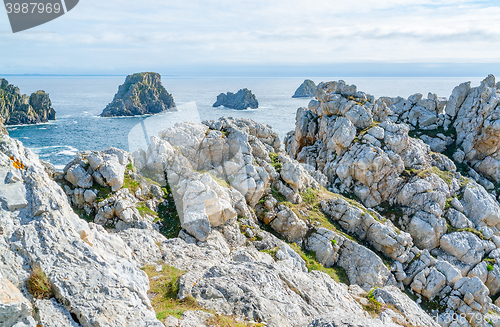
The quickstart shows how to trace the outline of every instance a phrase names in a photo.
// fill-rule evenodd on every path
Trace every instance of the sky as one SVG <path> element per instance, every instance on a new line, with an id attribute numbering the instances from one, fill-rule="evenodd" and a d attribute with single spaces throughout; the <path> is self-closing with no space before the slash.
<path id="1" fill-rule="evenodd" d="M 140 0 L 81 0 L 75 8 L 60 18 L 29 30 L 13 34 L 5 10 L 0 10 L 0 74 L 126 74 L 137 71 L 155 71 L 174 76 L 206 75 L 235 76 L 239 75 L 274 76 L 337 76 L 341 73 L 365 76 L 377 75 L 384 76 L 479 76 L 500 71 L 500 5 L 495 1 L 447 0 L 375 0 L 346 1 L 342 0 L 210 0 Z"/>

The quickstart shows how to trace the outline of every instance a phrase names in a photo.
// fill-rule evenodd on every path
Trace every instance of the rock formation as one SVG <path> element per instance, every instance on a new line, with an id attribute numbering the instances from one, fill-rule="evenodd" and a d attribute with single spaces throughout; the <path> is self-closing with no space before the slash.
<path id="1" fill-rule="evenodd" d="M 31 124 L 44 123 L 55 119 L 56 111 L 52 108 L 52 104 L 48 94 L 43 91 L 39 91 L 32 93 L 30 97 L 21 94 L 19 88 L 9 83 L 4 79 L 0 79 L 0 118 L 5 125 L 10 125 Z"/>
<path id="2" fill-rule="evenodd" d="M 217 101 L 212 105 L 215 107 L 223 106 L 227 108 L 241 110 L 247 109 L 249 108 L 254 109 L 258 109 L 258 102 L 255 95 L 249 90 L 247 88 L 241 89 L 236 93 L 229 92 L 226 94 L 222 93 L 217 96 Z"/>
<path id="3" fill-rule="evenodd" d="M 312 80 L 306 79 L 299 87 L 295 92 L 292 98 L 293 98 L 314 97 L 317 86 L 316 85 Z"/>
<path id="4" fill-rule="evenodd" d="M 344 82 L 321 83 L 308 108 L 298 109 L 296 129 L 288 134 L 283 152 L 279 137 L 269 126 L 246 119 L 221 118 L 200 124 L 180 123 L 153 136 L 147 149 L 130 153 L 112 148 L 105 151 L 81 152 L 54 178 L 62 187 L 50 179 L 51 169 L 18 142 L 0 134 L 0 323 L 6 326 L 134 326 L 217 326 L 240 323 L 245 326 L 436 326 L 499 326 L 500 318 L 500 211 L 495 180 L 483 171 L 471 168 L 476 162 L 458 154 L 468 153 L 456 137 L 461 125 L 442 112 L 449 103 L 431 94 L 425 101 L 418 94 L 407 100 L 373 97 Z M 428 137 L 445 140 L 443 154 L 431 151 Z M 457 105 L 473 119 L 485 120 L 484 116 L 473 118 L 477 104 L 484 111 L 487 104 L 480 101 L 468 108 Z M 35 277 L 53 291 L 40 294 L 32 282 Z M 411 119 L 414 109 L 437 119 Z M 489 76 L 481 86 L 493 85 Z M 480 124 L 476 136 L 487 128 Z"/>
<path id="5" fill-rule="evenodd" d="M 155 114 L 166 111 L 177 111 L 173 96 L 166 91 L 161 82 L 161 77 L 158 73 L 146 72 L 144 73 L 138 73 L 127 76 L 125 83 L 120 86 L 113 100 L 103 111 L 101 117 L 128 116 L 152 114 Z"/>

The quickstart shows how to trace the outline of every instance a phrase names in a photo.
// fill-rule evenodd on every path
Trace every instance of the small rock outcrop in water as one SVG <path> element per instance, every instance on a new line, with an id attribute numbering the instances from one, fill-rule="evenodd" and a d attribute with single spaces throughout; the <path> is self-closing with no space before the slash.
<path id="1" fill-rule="evenodd" d="M 152 114 L 156 114 L 165 111 L 177 111 L 177 109 L 172 95 L 168 93 L 161 83 L 161 77 L 158 73 L 147 72 L 143 73 L 138 73 L 127 76 L 125 83 L 120 86 L 113 100 L 103 111 L 101 117 L 128 116 Z"/>
<path id="2" fill-rule="evenodd" d="M 314 97 L 317 86 L 315 84 L 312 80 L 306 79 L 299 87 L 296 91 L 292 98 L 293 98 Z"/>
<path id="3" fill-rule="evenodd" d="M 0 79 L 0 115 L 5 125 L 35 124 L 47 122 L 50 120 L 55 120 L 56 113 L 52 106 L 52 104 L 48 94 L 43 91 L 39 91 L 32 93 L 30 97 L 26 95 L 21 94 L 19 88 L 9 83 L 4 79 Z"/>
<path id="4" fill-rule="evenodd" d="M 253 109 L 258 109 L 258 101 L 255 96 L 251 91 L 246 88 L 241 89 L 236 93 L 229 92 L 226 94 L 222 93 L 218 95 L 217 100 L 213 105 L 213 107 L 225 106 L 226 108 L 242 110 L 250 108 Z"/>

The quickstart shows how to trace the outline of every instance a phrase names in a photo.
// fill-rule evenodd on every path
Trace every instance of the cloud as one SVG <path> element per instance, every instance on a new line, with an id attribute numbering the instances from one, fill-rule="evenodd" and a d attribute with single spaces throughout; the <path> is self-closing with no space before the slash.
<path id="1" fill-rule="evenodd" d="M 227 0 L 172 2 L 161 0 L 125 1 L 111 0 L 103 1 L 87 0 L 81 2 L 74 10 L 59 19 L 26 32 L 14 34 L 0 32 L 0 42 L 7 45 L 0 56 L 5 66 L 14 69 L 52 68 L 62 64 L 68 71 L 77 62 L 79 69 L 98 70 L 103 68 L 142 67 L 146 61 L 149 66 L 203 64 L 252 63 L 313 64 L 351 62 L 498 62 L 500 47 L 500 7 L 492 1 L 450 0 L 418 0 L 414 1 L 390 0 L 362 0 L 354 2 L 334 0 L 318 0 L 314 1 L 284 0 Z M 0 29 L 9 29 L 6 14 L 0 14 Z M 73 60 L 64 60 L 67 56 Z"/>

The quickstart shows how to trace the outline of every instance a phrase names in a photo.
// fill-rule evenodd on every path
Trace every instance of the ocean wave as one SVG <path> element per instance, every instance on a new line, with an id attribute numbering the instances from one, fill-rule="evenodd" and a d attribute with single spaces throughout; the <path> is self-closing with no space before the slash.
<path id="1" fill-rule="evenodd" d="M 35 127 L 45 125 L 52 125 L 57 124 L 57 121 L 49 121 L 47 122 L 35 124 L 26 124 L 10 125 L 6 125 L 4 126 L 8 129 L 6 130 L 15 130 L 19 127 Z"/>
<path id="2" fill-rule="evenodd" d="M 63 151 L 57 152 L 56 155 L 63 155 L 72 157 L 76 155 L 78 152 L 79 151 L 64 150 Z"/>
<path id="3" fill-rule="evenodd" d="M 34 153 L 39 154 L 39 155 L 43 153 L 43 156 L 49 156 L 54 154 L 58 155 L 59 154 L 68 155 L 65 153 L 71 153 L 70 155 L 74 156 L 78 151 L 78 149 L 74 147 L 70 146 L 62 145 L 57 145 L 53 146 L 35 147 L 30 148 Z M 64 150 L 56 152 L 54 152 L 58 150 L 56 149 L 64 149 Z"/>

